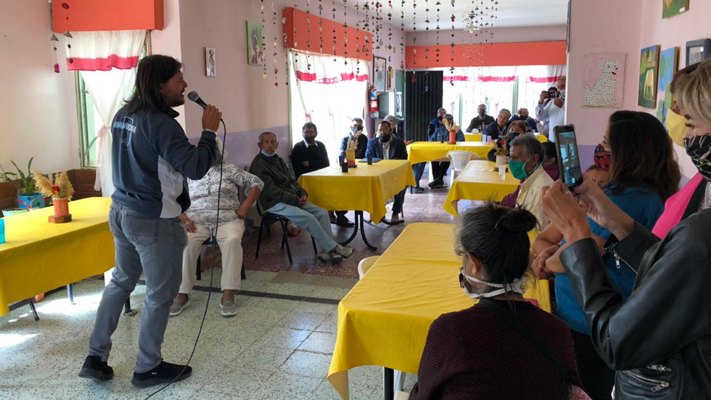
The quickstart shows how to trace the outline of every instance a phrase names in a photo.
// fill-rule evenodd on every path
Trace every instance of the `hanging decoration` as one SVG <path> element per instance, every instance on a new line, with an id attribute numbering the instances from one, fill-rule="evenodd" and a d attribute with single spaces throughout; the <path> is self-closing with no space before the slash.
<path id="1" fill-rule="evenodd" d="M 400 39 L 401 39 L 400 43 L 401 55 L 401 61 L 400 68 L 404 70 L 405 66 L 404 62 L 405 58 L 405 33 L 404 16 L 404 12 L 405 0 L 401 0 L 401 35 Z M 414 78 L 414 73 L 413 76 Z"/>
<path id="2" fill-rule="evenodd" d="M 388 65 L 391 65 L 392 59 L 392 53 L 394 50 L 392 44 L 392 35 L 393 37 L 392 28 L 392 10 L 393 12 L 392 0 L 388 0 L 389 8 L 387 16 L 388 16 L 388 43 L 387 47 L 388 53 Z"/>
<path id="3" fill-rule="evenodd" d="M 333 53 L 334 57 L 333 61 L 337 63 L 337 34 L 336 25 L 337 27 L 336 20 L 336 13 L 335 0 L 333 0 L 332 3 L 332 15 L 333 27 L 332 31 L 333 35 Z"/>
<path id="4" fill-rule="evenodd" d="M 287 48 L 287 39 L 286 26 L 287 18 L 283 15 L 283 11 L 286 7 L 285 6 L 285 0 L 282 0 L 282 32 L 285 66 L 284 72 L 285 78 L 285 85 L 288 86 L 289 84 L 289 58 Z"/>
<path id="5" fill-rule="evenodd" d="M 450 47 L 451 45 L 450 60 L 451 61 L 450 68 L 450 72 L 451 76 L 454 76 L 454 72 L 455 70 L 454 65 L 455 43 L 455 23 L 456 19 L 455 12 L 455 0 L 451 0 L 452 10 L 451 23 L 452 21 L 451 30 L 451 42 Z M 452 86 L 454 85 L 454 81 L 450 79 L 450 85 Z"/>
<path id="6" fill-rule="evenodd" d="M 275 7 L 275 2 L 271 3 L 272 16 L 273 30 L 274 28 L 273 45 L 274 75 L 274 86 L 277 87 L 278 85 L 278 78 L 277 57 L 277 47 L 278 43 L 276 22 L 277 20 L 277 13 Z"/>
<path id="7" fill-rule="evenodd" d="M 440 1 L 437 1 L 436 6 L 436 41 L 436 48 L 435 53 L 436 61 L 437 65 L 440 65 L 440 5 L 441 5 Z"/>
<path id="8" fill-rule="evenodd" d="M 262 55 L 266 55 L 266 22 L 264 8 L 264 0 L 260 0 L 260 5 L 262 21 L 262 38 L 261 49 Z M 263 66 L 263 79 L 265 80 L 268 78 L 267 73 L 267 65 L 266 56 L 263 56 L 261 61 Z"/>
<path id="9" fill-rule="evenodd" d="M 347 17 L 346 10 L 347 12 L 347 0 L 343 0 L 343 18 L 344 22 L 343 26 L 344 30 L 343 37 L 344 35 L 344 54 L 345 56 L 344 65 L 347 65 L 348 53 L 348 39 L 347 34 L 348 30 Z"/>
<path id="10" fill-rule="evenodd" d="M 311 41 L 311 22 L 310 24 L 311 18 L 309 6 L 310 6 L 310 0 L 306 0 L 306 8 L 307 36 L 307 49 L 310 49 Z"/>
<path id="11" fill-rule="evenodd" d="M 356 51 L 356 74 L 358 75 L 360 72 L 360 59 L 357 55 L 361 52 L 360 47 L 360 35 L 358 32 L 356 35 L 356 47 L 355 45 Z M 356 12 L 356 24 L 355 26 L 358 31 L 360 28 L 359 1 L 357 0 L 356 0 L 355 8 Z"/>
<path id="12" fill-rule="evenodd" d="M 67 39 L 66 38 L 67 52 L 67 63 L 72 64 L 73 64 L 74 60 L 72 56 L 71 57 L 72 48 L 71 44 L 73 37 L 69 31 L 65 31 L 64 35 Z"/>
<path id="13" fill-rule="evenodd" d="M 427 66 L 428 62 L 430 49 L 429 48 L 429 29 L 430 31 L 429 23 L 430 25 L 429 14 L 430 11 L 429 6 L 429 0 L 425 0 L 426 2 L 426 19 L 425 21 L 426 25 L 425 30 L 426 28 L 426 42 L 428 45 L 425 50 L 425 63 Z"/>
<path id="14" fill-rule="evenodd" d="M 51 37 L 50 40 L 51 45 L 52 43 L 53 51 L 53 59 L 54 63 L 53 68 L 55 73 L 60 73 L 60 66 L 57 59 L 57 45 L 59 40 L 54 33 Z"/>

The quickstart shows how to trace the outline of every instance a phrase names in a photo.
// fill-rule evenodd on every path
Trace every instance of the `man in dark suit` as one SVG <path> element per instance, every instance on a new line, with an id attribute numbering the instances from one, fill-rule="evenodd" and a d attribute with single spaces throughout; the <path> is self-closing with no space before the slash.
<path id="1" fill-rule="evenodd" d="M 391 133 L 391 125 L 384 121 L 379 124 L 378 136 L 369 140 L 366 152 L 366 157 L 370 156 L 376 158 L 387 160 L 408 160 L 408 155 L 406 146 L 402 139 L 394 137 Z M 389 223 L 394 224 L 405 223 L 400 219 L 399 215 L 402 211 L 405 194 L 405 188 L 401 192 L 395 195 L 392 210 L 392 215 Z"/>
<path id="2" fill-rule="evenodd" d="M 302 174 L 315 171 L 330 166 L 330 163 L 325 145 L 321 142 L 315 140 L 317 136 L 317 128 L 315 124 L 311 122 L 307 122 L 302 128 L 302 133 L 304 140 L 296 143 L 292 151 L 291 159 L 295 177 L 297 181 Z M 346 211 L 337 211 L 335 216 L 329 211 L 329 218 L 331 222 L 341 226 L 351 227 L 355 225 L 346 218 Z"/>

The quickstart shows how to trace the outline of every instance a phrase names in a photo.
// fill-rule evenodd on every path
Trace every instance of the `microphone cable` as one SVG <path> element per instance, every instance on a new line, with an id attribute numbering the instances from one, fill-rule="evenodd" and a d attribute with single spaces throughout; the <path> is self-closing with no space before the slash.
<path id="1" fill-rule="evenodd" d="M 213 287 L 213 279 L 216 259 L 214 250 L 210 276 L 210 286 L 208 291 L 208 295 L 203 316 L 200 325 L 194 345 L 189 358 L 185 365 L 179 374 L 175 376 L 172 380 L 159 389 L 149 395 L 145 399 L 147 400 L 172 385 L 183 373 L 189 365 L 194 355 L 201 335 L 209 307 L 211 295 Z M 221 119 L 223 130 L 222 148 L 220 151 L 220 168 L 218 188 L 217 214 L 215 220 L 215 226 L 214 237 L 216 241 L 219 225 L 221 198 L 221 191 L 223 174 L 224 156 L 224 149 L 226 142 L 226 126 L 223 119 Z"/>

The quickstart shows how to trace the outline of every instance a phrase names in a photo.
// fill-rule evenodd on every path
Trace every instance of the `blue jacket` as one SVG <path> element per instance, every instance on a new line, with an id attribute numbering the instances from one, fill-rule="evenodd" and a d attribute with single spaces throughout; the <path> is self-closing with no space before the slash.
<path id="1" fill-rule="evenodd" d="M 440 137 L 444 135 L 444 140 L 445 142 L 449 140 L 449 131 L 443 126 L 445 125 L 441 125 L 429 136 L 429 141 L 437 142 L 440 141 Z M 463 133 L 460 128 L 456 135 L 456 141 L 461 142 L 466 141 Z"/>
<path id="2" fill-rule="evenodd" d="M 505 127 L 503 131 L 499 130 L 497 122 L 495 120 L 495 122 L 491 124 L 485 129 L 483 133 L 483 137 L 491 137 L 493 141 L 494 140 L 505 137 L 508 133 L 508 125 Z"/>
<path id="3" fill-rule="evenodd" d="M 440 121 L 440 120 L 436 118 L 431 121 L 430 122 L 428 126 L 428 135 L 430 135 L 434 132 L 440 127 L 443 127 L 443 125 Z"/>
<path id="4" fill-rule="evenodd" d="M 186 177 L 196 181 L 204 177 L 217 158 L 216 137 L 215 132 L 204 130 L 197 146 L 191 144 L 180 124 L 174 118 L 179 114 L 171 109 L 164 112 L 140 111 L 129 116 L 125 106 L 114 117 L 111 129 L 112 139 L 112 177 L 116 189 L 111 199 L 118 204 L 150 217 L 157 218 L 175 218 L 190 207 L 190 201 Z"/>
<path id="5" fill-rule="evenodd" d="M 402 140 L 393 136 L 390 143 L 389 150 L 389 159 L 393 159 L 408 160 L 408 155 L 406 145 Z M 383 154 L 383 145 L 378 136 L 369 140 L 366 152 L 366 157 L 370 156 L 374 158 L 384 159 Z"/>
<path id="6" fill-rule="evenodd" d="M 530 128 L 534 131 L 538 131 L 538 129 L 535 121 L 532 117 L 528 116 L 526 120 L 523 122 L 526 122 Z M 510 122 L 513 122 L 518 120 L 522 120 L 518 115 L 514 115 L 510 120 Z"/>

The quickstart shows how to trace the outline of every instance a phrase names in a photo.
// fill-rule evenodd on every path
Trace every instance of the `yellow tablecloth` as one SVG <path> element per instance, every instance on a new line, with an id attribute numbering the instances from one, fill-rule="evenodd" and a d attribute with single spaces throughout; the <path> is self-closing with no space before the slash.
<path id="1" fill-rule="evenodd" d="M 479 142 L 458 142 L 453 145 L 447 143 L 431 142 L 416 142 L 409 145 L 408 150 L 409 159 L 410 164 L 414 164 L 446 158 L 447 154 L 451 151 L 459 150 L 460 151 L 468 151 L 476 154 L 485 161 L 489 152 L 493 145 Z"/>
<path id="2" fill-rule="evenodd" d="M 62 224 L 48 223 L 48 216 L 53 215 L 53 208 L 50 207 L 12 216 L 5 217 L 6 243 L 0 245 L 0 315 L 7 313 L 9 304 L 29 298 L 33 296 L 107 271 L 114 266 L 114 246 L 113 237 L 108 226 L 108 217 L 111 198 L 89 198 L 70 202 L 68 207 L 74 221 Z"/>
<path id="3" fill-rule="evenodd" d="M 465 141 L 468 142 L 481 142 L 482 136 L 482 134 L 480 133 L 464 133 Z"/>
<path id="4" fill-rule="evenodd" d="M 382 366 L 409 373 L 417 373 L 428 331 L 432 322 L 442 314 L 461 310 L 472 306 L 476 301 L 467 296 L 459 286 L 458 276 L 463 258 L 454 254 L 454 224 L 416 223 L 408 226 L 404 230 L 367 273 L 339 303 L 337 337 L 328 377 L 329 381 L 345 400 L 349 398 L 347 370 L 364 365 Z M 537 300 L 541 309 L 551 312 L 548 281 L 537 281 L 524 296 Z"/>
<path id="5" fill-rule="evenodd" d="M 371 165 L 359 162 L 357 168 L 350 168 L 348 173 L 343 173 L 340 166 L 332 166 L 302 175 L 299 179 L 299 184 L 309 193 L 309 201 L 327 210 L 358 210 L 370 213 L 372 221 L 380 221 L 386 214 L 385 202 L 393 197 L 406 187 L 415 185 L 412 169 L 406 160 L 382 160 Z"/>
<path id="6" fill-rule="evenodd" d="M 500 201 L 507 195 L 514 192 L 519 184 L 519 180 L 515 179 L 509 171 L 506 175 L 506 179 L 502 181 L 500 178 L 494 162 L 473 160 L 465 168 L 462 172 L 458 174 L 451 186 L 450 190 L 444 205 L 444 210 L 455 216 L 457 215 L 457 209 L 456 202 L 460 200 L 485 201 L 487 200 Z"/>
<path id="7" fill-rule="evenodd" d="M 539 134 L 535 136 L 537 137 L 537 139 L 542 143 L 546 142 L 548 141 L 548 137 L 544 135 Z"/>

